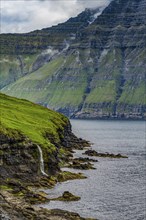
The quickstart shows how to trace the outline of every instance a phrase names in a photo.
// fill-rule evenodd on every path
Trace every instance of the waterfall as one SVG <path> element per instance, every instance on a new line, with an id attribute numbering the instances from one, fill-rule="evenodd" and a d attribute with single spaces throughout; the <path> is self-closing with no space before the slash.
<path id="1" fill-rule="evenodd" d="M 43 175 L 48 176 L 45 172 L 44 169 L 44 162 L 43 157 L 42 150 L 39 145 L 37 145 L 38 151 L 39 149 L 40 157 L 40 170 Z"/>

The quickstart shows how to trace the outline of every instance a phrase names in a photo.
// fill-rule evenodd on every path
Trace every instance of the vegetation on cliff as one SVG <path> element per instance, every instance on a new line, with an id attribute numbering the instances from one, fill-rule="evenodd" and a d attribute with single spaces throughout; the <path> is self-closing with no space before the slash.
<path id="1" fill-rule="evenodd" d="M 18 131 L 28 138 L 33 142 L 37 144 L 39 144 L 50 149 L 50 150 L 54 149 L 54 147 L 53 142 L 57 144 L 58 143 L 59 144 L 61 136 L 61 131 L 63 136 L 63 131 L 65 126 L 68 122 L 68 119 L 64 116 L 56 112 L 50 110 L 39 105 L 37 105 L 26 100 L 19 100 L 15 98 L 1 94 L 0 93 L 1 105 L 0 104 L 1 112 L 1 118 L 2 132 L 3 132 L 9 135 L 14 135 L 16 139 L 17 131 Z"/>
<path id="2" fill-rule="evenodd" d="M 62 172 L 60 169 L 60 164 L 67 162 L 72 155 L 72 147 L 81 148 L 90 144 L 82 139 L 78 139 L 71 131 L 71 127 L 68 119 L 63 115 L 36 104 L 29 102 L 30 101 L 14 98 L 0 93 L 1 104 L 0 106 L 1 120 L 0 137 L 1 141 L 0 146 L 0 186 L 1 192 L 0 199 L 2 200 L 2 204 L 0 208 L 0 215 L 6 218 L 19 219 L 44 219 L 44 214 L 46 219 L 69 219 L 73 220 L 77 219 L 81 220 L 82 218 L 78 214 L 60 210 L 46 210 L 31 206 L 34 204 L 48 202 L 50 201 L 43 193 L 34 191 L 34 187 L 38 188 L 39 187 L 53 187 L 58 182 L 75 179 L 82 179 L 86 177 L 80 173 Z M 77 200 L 79 197 L 68 195 L 71 196 L 70 200 Z M 42 162 L 44 166 L 44 170 L 42 170 Z"/>
<path id="3" fill-rule="evenodd" d="M 1 175 L 2 179 L 6 179 L 6 175 L 10 178 L 19 178 L 25 181 L 33 182 L 39 175 L 43 175 L 46 173 L 50 176 L 55 174 L 60 171 L 60 167 L 62 164 L 67 162 L 72 155 L 72 148 L 83 148 L 83 146 L 89 146 L 89 143 L 81 139 L 79 139 L 71 132 L 71 128 L 69 120 L 63 115 L 36 104 L 29 102 L 30 101 L 15 98 L 2 94 L 0 94 L 1 103 L 0 107 L 1 117 L 1 122 L 0 135 L 1 139 L 0 152 Z M 78 178 L 83 177 L 71 174 L 73 173 L 66 173 L 70 175 L 64 175 L 61 173 L 54 179 L 49 179 L 50 185 L 55 184 L 58 178 L 59 182 L 61 178 L 65 180 L 67 179 Z"/>

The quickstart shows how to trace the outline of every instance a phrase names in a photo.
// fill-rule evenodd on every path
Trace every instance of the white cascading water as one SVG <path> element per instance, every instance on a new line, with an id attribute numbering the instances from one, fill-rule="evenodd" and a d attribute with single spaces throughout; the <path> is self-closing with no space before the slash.
<path id="1" fill-rule="evenodd" d="M 42 150 L 39 145 L 37 145 L 40 155 L 40 170 L 43 175 L 48 176 L 45 172 L 44 169 L 44 162 L 43 157 Z"/>

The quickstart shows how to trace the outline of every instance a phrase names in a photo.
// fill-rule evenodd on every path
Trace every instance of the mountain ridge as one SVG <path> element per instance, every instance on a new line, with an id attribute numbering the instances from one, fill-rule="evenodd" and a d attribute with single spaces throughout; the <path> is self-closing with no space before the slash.
<path id="1" fill-rule="evenodd" d="M 33 55 L 18 55 L 22 58 L 25 68 L 28 67 L 29 71 L 17 80 L 13 83 L 2 85 L 2 92 L 22 98 L 28 99 L 63 113 L 69 117 L 74 118 L 96 118 L 140 119 L 144 119 L 146 114 L 146 96 L 145 85 L 146 81 L 145 77 L 146 49 L 146 0 L 141 0 L 137 1 L 114 0 L 110 4 L 92 23 L 79 30 L 76 36 L 71 34 L 69 39 L 63 39 L 64 47 L 61 49 L 59 41 L 54 40 L 51 46 L 43 52 Z M 88 15 L 87 11 L 82 14 L 87 16 L 84 20 L 88 21 Z M 30 58 L 30 61 L 25 61 Z"/>

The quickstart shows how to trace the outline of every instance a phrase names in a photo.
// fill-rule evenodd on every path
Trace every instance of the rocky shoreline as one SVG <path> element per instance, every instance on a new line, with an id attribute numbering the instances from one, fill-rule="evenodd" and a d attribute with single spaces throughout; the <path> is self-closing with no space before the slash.
<path id="1" fill-rule="evenodd" d="M 39 189 L 46 189 L 54 187 L 59 182 L 77 179 L 83 179 L 87 177 L 80 173 L 74 173 L 67 171 L 62 171 L 60 167 L 66 167 L 81 170 L 95 169 L 94 163 L 99 161 L 90 157 L 94 156 L 99 157 L 122 158 L 126 158 L 128 157 L 118 154 L 117 155 L 106 153 L 99 153 L 92 149 L 89 142 L 75 136 L 72 132 L 70 122 L 64 127 L 63 136 L 59 145 L 57 146 L 60 150 L 57 154 L 53 154 L 48 162 L 44 157 L 44 169 L 46 169 L 47 175 L 44 175 L 44 173 L 40 172 L 40 157 L 38 154 L 38 149 L 36 144 L 32 142 L 26 137 L 18 133 L 17 134 L 17 139 L 13 137 L 9 138 L 6 134 L 1 134 L 0 159 L 0 171 L 1 185 L 0 196 L 2 203 L 1 202 L 0 215 L 2 220 L 18 220 L 22 219 L 26 220 L 30 219 L 39 220 L 86 220 L 91 218 L 83 218 L 76 213 L 66 211 L 57 209 L 49 210 L 35 206 L 37 204 L 42 204 L 50 201 L 52 198 L 48 198 L 46 194 Z M 64 192 L 61 197 L 55 198 L 52 200 L 67 201 L 76 201 L 80 199 L 78 195 L 74 195 L 69 192 Z M 74 157 L 74 150 L 83 150 L 88 157 Z M 45 168 L 49 165 L 49 169 Z M 54 140 L 51 141 L 55 144 Z"/>
<path id="2" fill-rule="evenodd" d="M 78 120 L 104 120 L 108 121 L 106 120 L 113 121 L 134 121 L 132 120 L 139 121 L 145 121 L 146 119 L 146 115 L 144 114 L 128 114 L 112 116 L 108 114 L 105 115 L 85 113 L 74 114 L 74 112 L 72 116 L 70 116 L 70 119 L 75 120 L 73 119 Z"/>
<path id="3" fill-rule="evenodd" d="M 77 213 L 71 212 L 66 211 L 57 209 L 49 210 L 32 206 L 28 203 L 24 203 L 21 201 L 13 202 L 17 200 L 13 197 L 12 198 L 12 194 L 8 195 L 10 194 L 3 193 L 0 197 L 2 204 L 0 208 L 0 216 L 2 220 L 18 220 L 22 219 L 27 220 L 31 219 L 38 220 L 93 220 L 89 218 L 86 218 L 88 219 L 80 217 Z"/>
<path id="4" fill-rule="evenodd" d="M 119 154 L 107 153 L 109 152 L 104 153 L 100 153 L 94 150 L 90 149 L 86 151 L 85 152 L 84 154 L 92 157 L 92 156 L 97 157 L 101 157 L 116 158 L 129 158 L 127 156 Z"/>
<path id="5" fill-rule="evenodd" d="M 83 174 L 79 173 L 73 173 L 65 171 L 61 171 L 60 168 L 61 165 L 68 163 L 73 156 L 73 149 L 83 149 L 90 146 L 90 143 L 86 141 L 76 137 L 71 131 L 71 126 L 69 122 L 64 129 L 63 136 L 60 145 L 63 146 L 62 155 L 58 151 L 58 155 L 52 155 L 52 160 L 49 161 L 49 166 L 50 164 L 52 174 L 44 175 L 40 172 L 39 163 L 40 165 L 38 151 L 36 144 L 32 143 L 29 139 L 19 133 L 17 139 L 13 137 L 9 138 L 6 134 L 1 134 L 0 159 L 0 177 L 1 181 L 0 188 L 0 197 L 1 201 L 0 210 L 0 215 L 1 219 L 6 220 L 18 220 L 22 219 L 26 220 L 30 219 L 43 220 L 48 220 L 86 220 L 76 213 L 66 211 L 62 210 L 49 210 L 40 208 L 33 205 L 43 203 L 50 201 L 43 192 L 39 192 L 39 188 L 52 188 L 58 182 L 63 182 L 69 180 L 86 178 Z M 68 194 L 68 198 L 66 198 L 66 194 L 62 196 L 62 199 L 67 199 L 68 201 L 80 198 L 69 193 Z M 46 162 L 44 159 L 45 166 L 46 168 Z"/>

